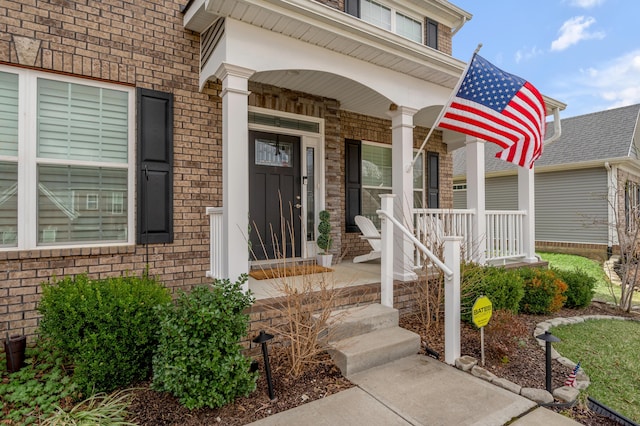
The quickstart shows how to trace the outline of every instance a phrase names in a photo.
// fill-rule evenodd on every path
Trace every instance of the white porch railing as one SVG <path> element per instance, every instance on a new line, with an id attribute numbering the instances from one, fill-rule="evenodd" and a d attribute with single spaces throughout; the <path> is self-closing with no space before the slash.
<path id="1" fill-rule="evenodd" d="M 222 274 L 223 266 L 223 253 L 225 249 L 223 246 L 223 207 L 206 207 L 206 213 L 209 217 L 210 227 L 210 268 L 205 275 L 210 278 L 219 279 L 223 278 Z"/>
<path id="2" fill-rule="evenodd" d="M 470 260 L 473 253 L 473 217 L 476 211 L 472 209 L 414 209 L 414 227 L 416 238 L 421 241 L 431 250 L 432 250 L 442 243 L 445 236 L 455 236 L 462 237 L 462 241 L 461 246 L 466 260 Z M 420 252 L 416 250 L 415 255 L 415 265 L 422 268 L 422 256 Z"/>
<path id="3" fill-rule="evenodd" d="M 523 221 L 526 211 L 510 211 L 486 211 L 486 260 L 503 260 L 511 258 L 525 257 L 523 239 Z"/>
<path id="4" fill-rule="evenodd" d="M 523 221 L 526 211 L 486 211 L 486 235 L 476 235 L 473 225 L 473 218 L 476 213 L 474 209 L 413 209 L 415 237 L 432 250 L 442 243 L 444 237 L 451 236 L 457 236 L 462 237 L 462 252 L 465 260 L 473 259 L 478 250 L 484 250 L 485 261 L 493 261 L 519 258 L 525 256 L 523 240 Z M 419 250 L 415 250 L 415 267 L 422 267 L 423 257 Z M 478 245 L 484 239 L 484 247 Z"/>

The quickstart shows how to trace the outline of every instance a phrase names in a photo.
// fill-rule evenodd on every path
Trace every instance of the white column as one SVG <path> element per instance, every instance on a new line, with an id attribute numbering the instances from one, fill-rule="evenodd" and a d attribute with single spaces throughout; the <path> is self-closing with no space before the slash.
<path id="1" fill-rule="evenodd" d="M 454 364 L 456 359 L 460 357 L 461 351 L 461 337 L 460 326 L 461 314 L 460 263 L 460 249 L 462 237 L 453 237 L 449 236 L 443 238 L 444 248 L 444 263 L 454 272 L 451 277 L 445 277 L 445 362 L 449 364 Z"/>
<path id="2" fill-rule="evenodd" d="M 486 257 L 486 220 L 485 197 L 485 142 L 474 137 L 467 136 L 465 149 L 466 161 L 467 193 L 467 208 L 476 210 L 472 222 L 472 243 L 473 247 L 466 247 L 466 250 L 471 250 L 471 255 L 473 260 L 480 264 L 484 264 Z"/>
<path id="3" fill-rule="evenodd" d="M 395 218 L 411 231 L 413 228 L 412 210 L 413 206 L 413 170 L 406 170 L 413 159 L 413 117 L 417 110 L 405 107 L 398 107 L 397 110 L 388 112 L 392 120 L 392 191 L 396 196 L 394 208 Z M 394 278 L 403 281 L 415 280 L 418 276 L 413 272 L 414 262 L 413 243 L 400 232 L 394 252 Z"/>
<path id="4" fill-rule="evenodd" d="M 248 127 L 248 80 L 255 71 L 224 63 L 217 69 L 216 76 L 222 81 L 222 135 L 223 157 L 222 175 L 223 185 L 223 246 L 226 250 L 223 255 L 222 268 L 222 275 L 233 281 L 237 279 L 240 275 L 249 271 L 249 258 L 247 230 L 248 226 L 249 202 Z M 249 285 L 245 284 L 245 292 Z"/>
<path id="5" fill-rule="evenodd" d="M 381 304 L 393 308 L 393 289 L 394 237 L 394 224 L 383 215 L 380 215 L 381 221 Z M 394 194 L 381 194 L 381 210 L 385 211 L 388 215 L 393 215 Z"/>
<path id="6" fill-rule="evenodd" d="M 526 212 L 523 221 L 523 250 L 525 255 L 524 262 L 535 262 L 538 260 L 535 254 L 535 201 L 534 168 L 529 169 L 524 167 L 518 167 L 518 209 Z"/>

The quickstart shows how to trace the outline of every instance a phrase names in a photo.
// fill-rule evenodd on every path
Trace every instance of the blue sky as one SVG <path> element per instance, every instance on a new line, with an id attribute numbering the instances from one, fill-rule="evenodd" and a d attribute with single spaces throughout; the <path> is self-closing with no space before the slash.
<path id="1" fill-rule="evenodd" d="M 453 38 L 453 56 L 468 62 L 479 42 L 483 44 L 479 54 L 503 70 L 528 80 L 542 93 L 567 104 L 567 109 L 560 114 L 564 118 L 622 106 L 640 103 L 640 0 L 450 0 L 454 4 L 474 15 Z"/>

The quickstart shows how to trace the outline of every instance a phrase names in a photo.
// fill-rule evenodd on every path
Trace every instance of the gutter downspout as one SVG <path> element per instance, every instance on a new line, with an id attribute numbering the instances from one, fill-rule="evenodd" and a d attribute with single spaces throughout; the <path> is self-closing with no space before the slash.
<path id="1" fill-rule="evenodd" d="M 451 34 L 452 37 L 464 26 L 467 21 L 467 18 L 463 16 L 461 21 L 459 25 L 456 28 L 452 29 Z"/>
<path id="2" fill-rule="evenodd" d="M 554 121 L 554 132 L 553 136 L 548 139 L 544 141 L 544 145 L 547 145 L 557 140 L 561 135 L 561 122 L 559 116 L 559 108 L 557 107 L 553 109 Z"/>

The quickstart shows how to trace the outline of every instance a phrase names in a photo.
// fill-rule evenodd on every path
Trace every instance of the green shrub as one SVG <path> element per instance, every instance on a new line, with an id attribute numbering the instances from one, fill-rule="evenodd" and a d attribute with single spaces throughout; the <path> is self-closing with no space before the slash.
<path id="1" fill-rule="evenodd" d="M 218 280 L 209 286 L 196 287 L 188 294 L 182 293 L 174 305 L 166 305 L 159 308 L 161 319 L 160 342 L 153 360 L 153 387 L 158 390 L 169 392 L 180 399 L 181 403 L 189 409 L 207 407 L 216 408 L 230 402 L 237 396 L 246 395 L 255 389 L 256 373 L 250 373 L 250 360 L 241 353 L 242 348 L 238 341 L 246 335 L 249 317 L 242 312 L 253 303 L 253 296 L 242 291 L 241 286 L 248 278 L 244 274 L 237 283 L 231 284 L 229 280 Z"/>
<path id="2" fill-rule="evenodd" d="M 171 301 L 170 293 L 156 281 L 148 277 L 123 276 L 101 280 L 90 280 L 85 274 L 72 278 L 66 278 L 52 284 L 42 284 L 43 296 L 38 309 L 43 316 L 40 325 L 40 335 L 49 338 L 52 344 L 74 368 L 73 379 L 87 396 L 96 392 L 108 392 L 146 378 L 150 372 L 152 356 L 157 343 L 158 319 L 154 307 Z"/>
<path id="3" fill-rule="evenodd" d="M 461 302 L 462 319 L 471 323 L 471 309 L 477 298 L 483 295 L 488 297 L 492 304 L 492 310 L 507 310 L 517 315 L 519 308 L 519 304 L 524 294 L 524 281 L 516 271 L 499 267 L 487 266 L 483 267 L 476 264 L 465 264 L 462 269 Z"/>
<path id="4" fill-rule="evenodd" d="M 568 308 L 582 308 L 588 306 L 591 302 L 597 282 L 596 278 L 577 268 L 573 270 L 564 270 L 552 268 L 555 273 L 567 284 L 568 288 L 566 293 L 567 299 L 564 305 Z"/>
<path id="5" fill-rule="evenodd" d="M 524 279 L 524 295 L 520 303 L 520 308 L 521 312 L 532 314 L 546 314 L 556 312 L 562 308 L 566 299 L 565 293 L 567 289 L 567 285 L 550 269 L 531 268 L 520 268 L 519 273 Z"/>

